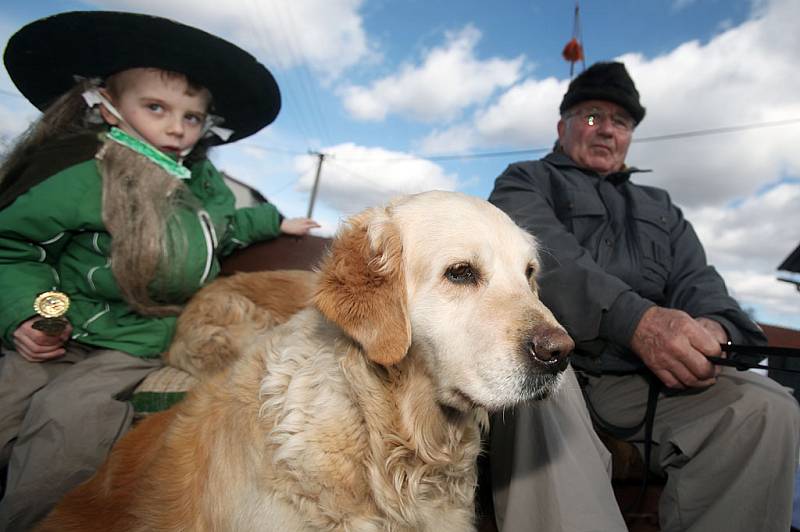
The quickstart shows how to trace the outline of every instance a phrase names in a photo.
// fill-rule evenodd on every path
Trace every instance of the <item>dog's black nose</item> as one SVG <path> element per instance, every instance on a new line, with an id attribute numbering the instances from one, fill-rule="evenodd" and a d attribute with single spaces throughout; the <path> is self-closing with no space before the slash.
<path id="1" fill-rule="evenodd" d="M 557 371 L 565 370 L 568 360 L 568 356 L 574 348 L 574 343 L 570 336 L 561 328 L 553 327 L 546 328 L 534 331 L 529 344 L 529 350 L 536 360 L 547 367 Z"/>

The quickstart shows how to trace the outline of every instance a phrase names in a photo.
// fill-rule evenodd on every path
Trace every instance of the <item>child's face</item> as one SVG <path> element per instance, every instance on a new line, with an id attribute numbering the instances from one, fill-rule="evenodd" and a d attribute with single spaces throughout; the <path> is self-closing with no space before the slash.
<path id="1" fill-rule="evenodd" d="M 157 69 L 135 68 L 118 74 L 116 95 L 105 89 L 104 93 L 125 120 L 122 124 L 102 106 L 100 111 L 108 124 L 117 126 L 129 134 L 140 135 L 153 146 L 166 153 L 179 154 L 185 150 L 193 148 L 203 134 L 203 127 L 210 99 L 209 93 L 205 90 L 195 91 L 190 88 L 185 78 L 178 76 L 169 76 Z"/>

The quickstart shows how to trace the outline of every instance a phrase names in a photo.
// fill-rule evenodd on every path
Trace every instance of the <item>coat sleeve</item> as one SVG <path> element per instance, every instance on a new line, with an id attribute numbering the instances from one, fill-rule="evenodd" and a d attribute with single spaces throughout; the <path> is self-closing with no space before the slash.
<path id="1" fill-rule="evenodd" d="M 552 191 L 544 163 L 536 162 L 510 165 L 498 179 L 488 200 L 508 214 L 519 225 L 533 235 L 539 243 L 539 251 L 543 266 L 540 282 L 542 299 L 577 342 L 587 342 L 603 338 L 625 346 L 629 345 L 632 334 L 642 315 L 653 303 L 635 293 L 631 287 L 618 278 L 605 272 L 556 215 Z"/>
<path id="2" fill-rule="evenodd" d="M 730 339 L 735 343 L 758 344 L 766 344 L 766 338 L 763 332 L 729 294 L 724 281 L 715 268 L 707 263 L 705 252 L 691 224 L 684 218 L 679 208 L 671 206 L 677 214 L 675 227 L 671 231 L 671 248 L 673 259 L 672 269 L 667 285 L 666 295 L 667 299 L 666 306 L 683 310 L 694 317 L 705 316 L 718 321 L 726 330 Z"/>
<path id="3" fill-rule="evenodd" d="M 13 346 L 12 334 L 21 323 L 34 315 L 33 302 L 36 296 L 42 292 L 59 288 L 60 282 L 55 266 L 62 250 L 70 238 L 71 230 L 76 228 L 77 206 L 82 205 L 83 193 L 79 186 L 62 186 L 64 180 L 57 174 L 26 192 L 0 212 L 0 330 L 4 343 L 9 347 Z"/>
<path id="4" fill-rule="evenodd" d="M 226 224 L 217 249 L 220 256 L 226 256 L 236 250 L 260 241 L 275 238 L 280 234 L 280 227 L 283 217 L 276 207 L 272 204 L 267 202 L 256 206 L 234 209 L 235 198 L 233 193 L 227 185 L 222 175 L 210 161 L 206 160 L 192 169 L 193 174 L 203 174 L 209 182 L 203 184 L 207 189 L 202 191 L 203 195 L 209 190 L 213 192 L 212 196 L 203 198 L 204 207 L 222 214 Z"/>
<path id="5" fill-rule="evenodd" d="M 264 203 L 256 206 L 240 208 L 235 211 L 232 223 L 232 242 L 235 246 L 227 250 L 223 250 L 224 255 L 239 247 L 246 247 L 253 243 L 274 238 L 280 234 L 280 227 L 283 217 L 276 207 L 270 203 Z"/>
<path id="6" fill-rule="evenodd" d="M 237 208 L 231 220 L 226 240 L 220 244 L 220 255 L 225 256 L 240 248 L 246 247 L 256 242 L 276 238 L 280 233 L 280 227 L 283 217 L 275 206 L 269 203 L 265 203 L 254 207 Z"/>

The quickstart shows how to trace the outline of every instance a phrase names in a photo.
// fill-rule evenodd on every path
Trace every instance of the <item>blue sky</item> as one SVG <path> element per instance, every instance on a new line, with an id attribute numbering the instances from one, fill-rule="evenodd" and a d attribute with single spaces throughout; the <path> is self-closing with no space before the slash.
<path id="1" fill-rule="evenodd" d="M 322 224 L 321 234 L 330 235 L 344 216 L 397 195 L 434 188 L 457 190 L 486 198 L 496 177 L 511 161 L 541 157 L 554 141 L 558 105 L 569 80 L 569 65 L 561 57 L 561 49 L 572 35 L 574 0 L 538 0 L 490 2 L 483 0 L 197 0 L 7 1 L 0 5 L 0 38 L 4 43 L 18 27 L 39 17 L 67 10 L 101 9 L 143 12 L 169 17 L 223 36 L 253 53 L 273 72 L 282 89 L 285 104 L 277 121 L 263 132 L 212 153 L 217 166 L 258 189 L 290 216 L 305 216 L 316 163 L 312 151 L 327 154 L 314 215 Z M 635 133 L 635 140 L 730 127 L 731 131 L 633 143 L 628 163 L 653 170 L 638 182 L 665 187 L 693 224 L 734 295 L 764 323 L 800 328 L 800 292 L 776 279 L 776 267 L 800 241 L 800 79 L 796 68 L 800 39 L 795 26 L 800 17 L 798 0 L 591 0 L 581 2 L 581 28 L 588 61 L 622 59 L 637 82 L 648 115 Z M 37 114 L 0 72 L 0 140 L 7 143 Z"/>

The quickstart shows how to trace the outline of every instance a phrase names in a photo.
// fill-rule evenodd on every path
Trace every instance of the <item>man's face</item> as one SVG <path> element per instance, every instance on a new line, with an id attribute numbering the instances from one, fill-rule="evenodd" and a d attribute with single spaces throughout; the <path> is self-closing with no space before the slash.
<path id="1" fill-rule="evenodd" d="M 568 110 L 558 123 L 559 142 L 567 155 L 581 167 L 593 170 L 602 175 L 606 175 L 622 169 L 632 136 L 634 121 L 622 107 L 611 102 L 598 100 L 588 100 L 581 103 Z"/>
<path id="2" fill-rule="evenodd" d="M 129 134 L 140 135 L 148 142 L 161 151 L 177 155 L 185 150 L 193 147 L 202 136 L 204 123 L 210 99 L 209 91 L 203 90 L 195 91 L 190 88 L 185 78 L 168 74 L 156 69 L 135 68 L 117 75 L 122 77 L 115 82 L 120 86 L 116 95 L 106 91 L 106 95 L 125 120 L 121 123 L 103 108 L 103 116 L 109 124 L 116 125 Z"/>

